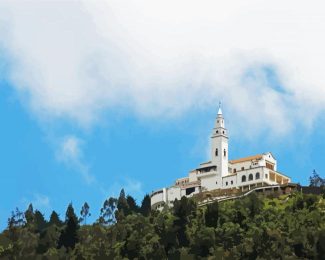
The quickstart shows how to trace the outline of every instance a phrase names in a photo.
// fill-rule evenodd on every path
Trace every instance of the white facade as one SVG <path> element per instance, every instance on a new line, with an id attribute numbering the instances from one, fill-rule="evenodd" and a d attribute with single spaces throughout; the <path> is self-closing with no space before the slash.
<path id="1" fill-rule="evenodd" d="M 212 133 L 211 140 L 211 160 L 200 164 L 197 168 L 189 172 L 188 177 L 177 179 L 175 183 L 172 187 L 166 188 L 156 191 L 151 194 L 151 206 L 155 209 L 160 209 L 165 205 L 172 206 L 175 199 L 181 199 L 182 196 L 190 197 L 200 192 L 216 190 L 236 189 L 247 190 L 257 186 L 268 185 L 285 184 L 291 182 L 290 178 L 277 171 L 277 161 L 270 152 L 233 160 L 228 161 L 228 134 L 225 126 L 225 122 L 220 106 Z"/>

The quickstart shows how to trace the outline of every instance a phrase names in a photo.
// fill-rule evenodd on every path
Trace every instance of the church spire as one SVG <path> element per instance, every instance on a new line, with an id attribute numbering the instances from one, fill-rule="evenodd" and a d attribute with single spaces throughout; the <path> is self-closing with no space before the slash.
<path id="1" fill-rule="evenodd" d="M 222 117 L 221 103 L 221 101 L 219 101 L 219 107 L 218 112 L 218 116 L 221 115 Z"/>
<path id="2" fill-rule="evenodd" d="M 222 111 L 221 106 L 221 102 L 219 102 L 218 114 L 217 115 L 215 122 L 215 128 L 225 128 L 225 125 Z M 217 132 L 220 133 L 220 132 L 221 131 Z M 222 132 L 224 132 L 223 130 Z"/>

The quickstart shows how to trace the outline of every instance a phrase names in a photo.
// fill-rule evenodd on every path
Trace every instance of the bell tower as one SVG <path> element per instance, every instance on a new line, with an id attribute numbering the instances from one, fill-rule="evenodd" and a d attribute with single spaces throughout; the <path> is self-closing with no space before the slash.
<path id="1" fill-rule="evenodd" d="M 219 102 L 219 107 L 217 116 L 213 130 L 211 138 L 211 158 L 212 164 L 216 165 L 217 167 L 217 175 L 222 177 L 228 175 L 228 137 L 227 130 L 225 127 L 225 123 L 221 108 L 221 102 Z"/>

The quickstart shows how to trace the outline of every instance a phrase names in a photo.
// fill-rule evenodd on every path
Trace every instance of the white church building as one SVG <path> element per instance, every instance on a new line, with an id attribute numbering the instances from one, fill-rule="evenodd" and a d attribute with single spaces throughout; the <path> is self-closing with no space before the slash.
<path id="1" fill-rule="evenodd" d="M 173 186 L 154 191 L 151 195 L 151 205 L 153 209 L 160 209 L 166 204 L 171 207 L 175 199 L 181 199 L 182 196 L 190 197 L 201 192 L 217 190 L 227 190 L 238 189 L 241 191 L 247 191 L 253 188 L 258 187 L 283 184 L 287 184 L 292 181 L 289 177 L 277 171 L 277 162 L 274 156 L 270 152 L 233 160 L 228 160 L 228 140 L 229 140 L 224 118 L 222 112 L 220 105 L 211 138 L 211 160 L 200 164 L 197 168 L 189 172 L 188 177 L 181 178 L 176 180 Z"/>

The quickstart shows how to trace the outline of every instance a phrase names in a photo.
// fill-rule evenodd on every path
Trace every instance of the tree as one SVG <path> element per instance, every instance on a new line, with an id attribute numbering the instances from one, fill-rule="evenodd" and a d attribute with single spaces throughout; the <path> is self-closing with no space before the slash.
<path id="1" fill-rule="evenodd" d="M 214 228 L 202 226 L 197 231 L 194 237 L 192 246 L 191 251 L 195 254 L 193 255 L 206 257 L 209 253 L 209 249 L 213 247 L 215 244 L 215 233 Z"/>
<path id="2" fill-rule="evenodd" d="M 36 232 L 40 233 L 41 232 L 47 227 L 47 222 L 44 217 L 44 216 L 40 211 L 36 210 L 34 216 L 35 226 Z"/>
<path id="3" fill-rule="evenodd" d="M 78 223 L 78 219 L 76 214 L 75 213 L 72 203 L 70 203 L 67 208 L 66 213 L 65 220 L 66 224 L 71 217 L 73 219 L 75 223 Z"/>
<path id="4" fill-rule="evenodd" d="M 190 220 L 191 215 L 196 213 L 194 213 L 196 209 L 196 205 L 191 199 L 187 199 L 184 195 L 180 201 L 176 200 L 175 199 L 174 206 L 174 216 L 175 214 L 176 218 L 174 221 L 174 225 L 175 227 L 178 240 L 180 246 L 188 246 L 189 242 L 188 238 L 186 234 L 186 227 Z"/>
<path id="5" fill-rule="evenodd" d="M 33 205 L 31 204 L 30 203 L 27 209 L 24 214 L 25 214 L 25 218 L 26 220 L 27 226 L 32 227 L 34 224 L 34 214 Z"/>
<path id="6" fill-rule="evenodd" d="M 249 216 L 252 218 L 259 213 L 260 213 L 261 210 L 263 205 L 262 201 L 259 199 L 258 195 L 254 192 L 253 192 L 250 194 L 244 199 L 245 205 L 246 208 L 249 209 Z"/>
<path id="7" fill-rule="evenodd" d="M 318 173 L 317 173 L 315 169 L 314 168 L 312 175 L 311 177 L 310 175 L 309 181 L 310 179 L 310 183 L 309 186 L 312 187 L 320 187 L 325 186 L 325 179 L 321 178 Z"/>
<path id="8" fill-rule="evenodd" d="M 63 246 L 67 248 L 73 249 L 78 241 L 78 238 L 77 231 L 79 227 L 78 222 L 78 220 L 71 202 L 68 206 L 66 213 L 66 218 L 65 222 L 66 224 L 65 228 L 61 233 L 58 245 L 59 248 Z"/>
<path id="9" fill-rule="evenodd" d="M 316 246 L 319 258 L 320 259 L 322 259 L 325 255 L 325 229 L 323 229 L 319 231 L 319 234 L 317 244 Z"/>
<path id="10" fill-rule="evenodd" d="M 102 224 L 113 224 L 116 222 L 115 213 L 115 212 L 117 208 L 117 199 L 112 197 L 109 197 L 111 198 L 105 200 L 103 206 L 100 211 L 100 216 L 98 222 Z"/>
<path id="11" fill-rule="evenodd" d="M 205 220 L 206 226 L 211 227 L 217 227 L 218 224 L 219 210 L 218 202 L 217 201 L 215 202 L 207 205 L 207 209 L 205 213 Z"/>
<path id="12" fill-rule="evenodd" d="M 129 206 L 127 202 L 124 189 L 122 189 L 119 196 L 117 203 L 117 208 L 119 212 L 120 213 L 125 215 L 125 216 L 129 214 Z"/>
<path id="13" fill-rule="evenodd" d="M 60 219 L 58 214 L 54 211 L 53 210 L 50 216 L 50 220 L 49 223 L 50 227 L 52 225 L 56 225 L 58 227 L 62 226 L 63 223 L 62 222 Z"/>
<path id="14" fill-rule="evenodd" d="M 86 201 L 82 207 L 80 214 L 81 214 L 81 221 L 84 221 L 84 224 L 86 224 L 87 217 L 91 216 L 90 212 L 89 211 L 90 208 L 87 202 Z"/>
<path id="15" fill-rule="evenodd" d="M 146 194 L 143 199 L 141 205 L 140 209 L 140 213 L 144 216 L 149 216 L 151 209 L 151 199 L 149 195 L 147 194 Z"/>
<path id="16" fill-rule="evenodd" d="M 127 204 L 128 204 L 129 212 L 132 213 L 137 213 L 139 211 L 139 207 L 137 205 L 135 200 L 132 196 L 128 195 L 126 198 Z"/>
<path id="17" fill-rule="evenodd" d="M 22 227 L 26 222 L 25 218 L 25 214 L 22 212 L 17 208 L 16 207 L 15 211 L 12 211 L 11 216 L 8 220 L 8 226 L 9 228 L 14 227 Z"/>

